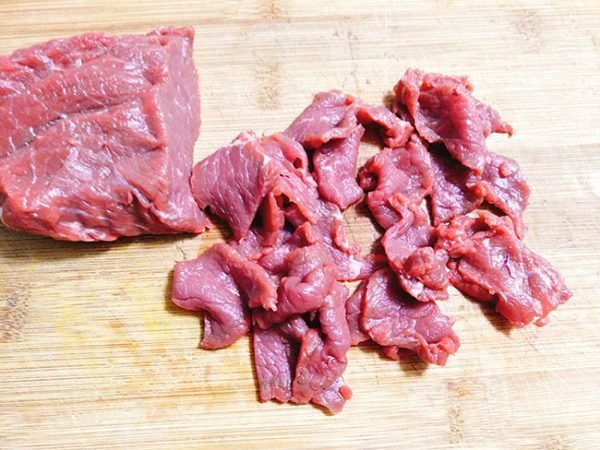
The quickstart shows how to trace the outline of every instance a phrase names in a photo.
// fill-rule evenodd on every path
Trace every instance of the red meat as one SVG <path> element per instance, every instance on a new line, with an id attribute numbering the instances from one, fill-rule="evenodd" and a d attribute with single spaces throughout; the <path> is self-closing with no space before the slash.
<path id="1" fill-rule="evenodd" d="M 368 282 L 363 302 L 363 306 L 360 324 L 365 333 L 376 343 L 385 347 L 397 347 L 413 351 L 424 360 L 434 364 L 445 365 L 448 357 L 459 349 L 459 339 L 452 330 L 452 320 L 441 313 L 435 302 L 418 302 L 406 295 L 401 289 L 393 272 L 388 269 L 382 269 L 371 276 Z M 387 352 L 394 353 L 394 349 L 386 349 Z"/>
<path id="2" fill-rule="evenodd" d="M 450 281 L 457 288 L 481 301 L 492 301 L 496 303 L 496 310 L 516 326 L 523 326 L 535 321 L 537 325 L 545 324 L 549 313 L 568 300 L 572 295 L 560 275 L 546 260 L 532 252 L 517 236 L 510 219 L 498 217 L 488 212 L 479 212 L 475 217 L 459 216 L 448 225 L 442 225 L 436 230 L 439 240 L 435 246 L 448 252 L 450 259 L 451 276 Z"/>
<path id="3" fill-rule="evenodd" d="M 15 52 L 10 57 L 0 57 L 0 203 L 3 223 L 10 228 L 67 240 L 113 240 L 119 237 L 150 233 L 201 232 L 209 223 L 192 199 L 188 179 L 191 170 L 193 145 L 198 135 L 200 122 L 198 84 L 192 58 L 193 29 L 162 28 L 143 36 L 114 36 L 91 34 L 53 41 Z"/>
<path id="4" fill-rule="evenodd" d="M 404 290 L 419 301 L 447 300 L 448 296 L 447 290 L 448 282 L 448 275 L 446 267 L 447 253 L 433 248 L 435 240 L 434 230 L 429 223 L 428 215 L 421 208 L 411 211 L 399 222 L 387 230 L 382 239 L 382 243 L 386 253 L 391 268 L 397 273 L 400 284 Z"/>

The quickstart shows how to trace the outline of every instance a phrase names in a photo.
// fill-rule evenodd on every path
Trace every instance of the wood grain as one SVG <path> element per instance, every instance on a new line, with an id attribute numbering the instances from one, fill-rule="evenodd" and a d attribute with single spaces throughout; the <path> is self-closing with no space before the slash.
<path id="1" fill-rule="evenodd" d="M 175 261 L 190 258 L 223 237 L 219 229 L 198 237 L 143 237 L 110 244 L 72 244 L 0 230 L 0 448 L 176 448 L 209 447 L 240 448 L 358 447 L 540 449 L 600 448 L 600 126 L 600 3 L 544 1 L 425 1 L 408 4 L 392 1 L 135 1 L 3 1 L 0 5 L 0 55 L 36 42 L 86 31 L 145 32 L 160 24 L 195 25 L 197 33 L 195 59 L 201 75 L 203 129 L 194 154 L 198 161 L 248 128 L 267 133 L 282 130 L 320 89 L 341 88 L 370 102 L 380 103 L 407 67 L 470 75 L 478 96 L 492 103 L 517 130 L 514 138 L 493 137 L 491 147 L 520 161 L 534 191 L 526 217 L 529 227 L 526 242 L 563 272 L 575 295 L 544 328 L 511 329 L 495 313 L 452 292 L 451 301 L 442 306 L 454 316 L 463 346 L 446 368 L 428 367 L 416 359 L 399 364 L 385 359 L 371 347 L 351 349 L 346 379 L 355 392 L 343 413 L 331 417 L 312 407 L 258 403 L 247 338 L 218 353 L 198 350 L 200 329 L 198 317 L 176 309 L 169 303 L 170 271 Z M 367 249 L 376 233 L 363 214 L 347 212 L 349 235 Z"/>

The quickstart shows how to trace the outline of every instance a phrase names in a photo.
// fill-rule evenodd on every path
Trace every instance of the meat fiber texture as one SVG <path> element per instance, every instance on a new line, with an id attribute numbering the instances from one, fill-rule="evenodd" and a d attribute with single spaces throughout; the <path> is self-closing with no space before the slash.
<path id="1" fill-rule="evenodd" d="M 461 345 L 450 317 L 442 312 L 437 302 L 447 300 L 449 284 L 480 301 L 495 302 L 497 311 L 517 326 L 546 323 L 548 314 L 571 296 L 559 273 L 521 242 L 525 229 L 522 218 L 530 190 L 516 161 L 490 152 L 485 139 L 493 132 L 512 133 L 512 128 L 501 120 L 497 112 L 474 98 L 467 78 L 424 73 L 410 68 L 395 88 L 394 113 L 382 106 L 373 106 L 340 91 L 320 92 L 283 133 L 260 137 L 248 130 L 194 167 L 191 183 L 193 195 L 200 207 L 230 224 L 234 238 L 226 244 L 217 244 L 192 261 L 178 262 L 174 270 L 173 302 L 186 309 L 204 312 L 203 348 L 224 348 L 252 330 L 254 361 L 261 400 L 316 404 L 334 413 L 341 411 L 352 392 L 343 379 L 349 347 L 370 340 L 389 358 L 398 360 L 411 351 L 427 362 L 443 366 Z M 363 199 L 382 232 L 380 250 L 365 256 L 347 239 L 342 211 Z M 358 169 L 357 163 L 365 126 L 379 130 L 383 149 Z M 356 280 L 362 281 L 352 295 L 342 283 Z M 500 215 L 479 209 L 493 207 Z"/>
<path id="2" fill-rule="evenodd" d="M 200 102 L 197 77 L 192 58 L 194 31 L 190 28 L 160 28 L 146 35 L 111 36 L 103 34 L 87 34 L 66 39 L 59 39 L 17 51 L 7 57 L 0 57 L 0 201 L 2 222 L 9 228 L 71 241 L 110 241 L 122 236 L 184 232 L 199 233 L 210 223 L 193 199 L 188 181 L 192 166 L 193 145 L 198 136 L 200 123 Z"/>

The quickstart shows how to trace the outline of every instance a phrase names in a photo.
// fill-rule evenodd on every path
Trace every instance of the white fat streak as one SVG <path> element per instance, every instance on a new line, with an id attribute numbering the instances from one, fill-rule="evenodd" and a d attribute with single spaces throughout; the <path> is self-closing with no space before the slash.
<path id="1" fill-rule="evenodd" d="M 353 278 L 357 277 L 360 274 L 363 264 L 353 256 L 352 256 L 350 260 L 350 267 L 349 265 L 350 276 Z"/>
<path id="2" fill-rule="evenodd" d="M 269 155 L 263 153 L 263 159 L 262 168 L 263 168 L 269 164 L 271 162 L 272 158 L 268 156 Z"/>

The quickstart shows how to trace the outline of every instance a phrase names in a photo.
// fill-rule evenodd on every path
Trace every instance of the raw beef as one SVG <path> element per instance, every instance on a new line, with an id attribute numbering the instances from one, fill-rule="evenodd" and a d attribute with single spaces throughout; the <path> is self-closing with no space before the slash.
<path id="1" fill-rule="evenodd" d="M 192 199 L 188 180 L 192 162 L 193 145 L 198 135 L 200 122 L 198 83 L 192 57 L 193 29 L 162 28 L 143 36 L 110 36 L 103 34 L 88 34 L 67 39 L 61 39 L 17 51 L 7 57 L 0 57 L 0 202 L 3 223 L 10 228 L 67 240 L 108 240 L 148 233 L 202 232 L 210 223 Z"/>
<path id="2" fill-rule="evenodd" d="M 324 406 L 334 413 L 338 412 L 342 409 L 346 399 L 350 397 L 351 391 L 343 383 L 340 378 L 347 364 L 346 353 L 350 346 L 350 336 L 345 319 L 344 306 L 348 292 L 346 288 L 337 284 L 326 298 L 319 312 L 319 321 L 325 338 L 315 329 L 308 327 L 303 319 L 296 316 L 281 324 L 265 329 L 257 328 L 254 333 L 254 351 L 258 382 L 262 401 L 275 399 L 283 402 L 292 401 L 299 403 L 313 402 Z"/>
<path id="3" fill-rule="evenodd" d="M 253 335 L 254 359 L 261 401 L 277 400 L 281 402 L 289 402 L 292 397 L 292 384 L 295 374 L 295 368 L 298 358 L 300 343 L 308 328 L 304 320 L 298 316 L 278 325 L 267 329 L 255 328 Z"/>
<path id="4" fill-rule="evenodd" d="M 338 283 L 326 298 L 323 306 L 319 312 L 319 322 L 324 339 L 318 330 L 310 329 L 303 338 L 296 368 L 296 375 L 292 385 L 293 401 L 297 403 L 307 403 L 321 394 L 341 377 L 347 365 L 346 354 L 350 346 L 350 335 L 345 316 L 345 304 L 348 294 L 348 289 Z"/>
<path id="5" fill-rule="evenodd" d="M 523 238 L 524 230 L 522 215 L 529 197 L 529 188 L 518 164 L 514 160 L 494 154 L 487 149 L 485 139 L 493 132 L 512 134 L 512 127 L 501 121 L 498 113 L 472 96 L 473 87 L 466 78 L 426 73 L 410 68 L 395 87 L 396 100 L 394 108 L 399 115 L 412 121 L 419 135 L 428 143 L 441 143 L 456 161 L 449 160 L 443 149 L 434 152 L 433 161 L 435 179 L 431 197 L 432 210 L 435 225 L 449 220 L 457 215 L 470 212 L 484 200 L 497 207 L 512 218 L 519 236 Z"/>
<path id="6" fill-rule="evenodd" d="M 285 277 L 281 279 L 278 292 L 278 297 L 275 312 L 263 309 L 257 309 L 253 317 L 255 322 L 263 328 L 282 322 L 292 315 L 302 314 L 315 311 L 322 307 L 326 297 L 330 294 L 336 281 L 336 270 L 325 247 L 319 244 L 312 245 L 294 250 L 287 254 L 283 263 L 287 269 Z"/>
<path id="7" fill-rule="evenodd" d="M 430 148 L 430 152 L 434 178 L 430 199 L 433 222 L 435 226 L 448 221 L 457 216 L 471 212 L 481 205 L 483 201 L 483 196 L 478 196 L 466 185 L 471 179 L 472 173 L 470 169 L 462 165 L 451 157 L 444 148 Z"/>
<path id="8" fill-rule="evenodd" d="M 512 219 L 518 236 L 522 238 L 525 232 L 522 216 L 528 201 L 530 189 L 516 161 L 496 154 L 490 154 L 481 177 L 476 177 L 472 172 L 465 185 L 479 197 L 484 199 L 504 212 Z"/>
<path id="9" fill-rule="evenodd" d="M 409 68 L 394 89 L 396 97 L 395 111 L 406 109 L 420 136 L 428 142 L 442 142 L 455 159 L 479 175 L 483 172 L 487 159 L 488 152 L 485 140 L 492 132 L 512 134 L 512 128 L 501 120 L 499 114 L 489 106 L 480 102 L 472 96 L 473 87 L 465 77 L 457 77 L 425 72 Z"/>
<path id="10" fill-rule="evenodd" d="M 204 347 L 215 348 L 228 345 L 252 329 L 255 368 L 261 401 L 312 403 L 337 414 L 352 394 L 343 379 L 349 347 L 371 339 L 387 357 L 397 360 L 414 353 L 428 363 L 442 365 L 459 349 L 459 340 L 452 328 L 453 320 L 441 312 L 436 301 L 448 299 L 448 283 L 483 301 L 496 301 L 498 310 L 517 325 L 544 320 L 547 314 L 571 295 L 558 274 L 519 240 L 523 232 L 522 216 L 530 191 L 516 162 L 487 150 L 485 139 L 492 131 L 512 132 L 493 109 L 471 97 L 472 86 L 463 78 L 409 71 L 397 86 L 395 112 L 415 125 L 415 129 L 383 107 L 367 105 L 340 91 L 320 92 L 285 132 L 259 138 L 248 131 L 195 166 L 191 182 L 197 204 L 224 219 L 233 229 L 233 239 L 227 244 L 217 244 L 193 261 L 178 263 L 175 270 L 174 301 L 183 307 L 205 312 Z M 366 205 L 385 233 L 367 256 L 347 238 L 342 210 L 359 200 L 366 191 Z M 384 147 L 357 172 L 360 142 L 367 126 L 379 128 Z M 490 213 L 473 213 L 486 202 L 508 215 L 502 218 Z M 340 282 L 362 280 L 352 297 Z"/>
<path id="11" fill-rule="evenodd" d="M 386 253 L 391 268 L 397 273 L 400 284 L 404 290 L 419 301 L 447 300 L 448 296 L 447 290 L 448 282 L 448 276 L 446 268 L 447 254 L 433 248 L 435 241 L 434 229 L 429 223 L 429 219 L 426 213 L 421 209 L 409 210 L 403 219 L 387 230 L 382 239 L 382 243 Z"/>
<path id="12" fill-rule="evenodd" d="M 276 287 L 269 275 L 260 265 L 246 259 L 232 247 L 225 244 L 216 244 L 196 259 L 176 263 L 173 276 L 173 300 L 179 307 L 193 311 L 204 311 L 204 335 L 201 346 L 211 349 L 220 348 L 230 345 L 249 331 L 250 319 L 248 308 L 262 306 L 271 309 L 275 307 L 277 300 Z"/>
<path id="13" fill-rule="evenodd" d="M 281 135 L 267 137 L 260 139 L 252 132 L 243 132 L 231 143 L 206 158 L 194 168 L 191 180 L 193 194 L 200 207 L 209 208 L 212 212 L 228 222 L 233 231 L 234 239 L 239 240 L 247 234 L 265 200 L 273 203 L 266 208 L 273 207 L 265 213 L 270 219 L 266 223 L 277 223 L 279 227 L 283 227 L 283 219 L 274 218 L 279 212 L 278 200 L 291 202 L 302 221 L 316 221 L 315 215 L 317 196 L 316 185 L 313 180 L 306 172 L 306 161 L 301 158 L 305 155 L 301 147 L 292 140 Z"/>
<path id="14" fill-rule="evenodd" d="M 364 280 L 359 285 L 353 294 L 348 299 L 346 303 L 346 317 L 351 338 L 351 344 L 356 345 L 369 339 L 369 337 L 362 329 L 360 325 L 360 320 L 364 296 L 367 288 L 368 280 Z"/>
<path id="15" fill-rule="evenodd" d="M 318 184 L 321 196 L 326 200 L 344 209 L 360 200 L 363 194 L 356 180 L 359 145 L 364 132 L 363 126 L 375 126 L 379 128 L 385 144 L 390 147 L 399 147 L 404 145 L 410 136 L 412 128 L 409 124 L 399 119 L 384 107 L 368 105 L 353 97 L 336 90 L 317 94 L 310 105 L 295 119 L 285 133 L 308 149 L 314 149 L 313 161 L 315 178 Z"/>
<path id="16" fill-rule="evenodd" d="M 382 346 L 389 347 L 397 347 L 413 351 L 424 360 L 434 364 L 445 365 L 448 357 L 459 349 L 459 339 L 452 330 L 452 320 L 441 313 L 435 302 L 418 302 L 406 295 L 398 284 L 396 277 L 390 269 L 383 269 L 370 276 L 364 295 L 360 325 L 362 329 L 373 341 Z M 386 352 L 394 353 L 391 348 Z"/>
<path id="17" fill-rule="evenodd" d="M 448 252 L 450 259 L 451 281 L 454 286 L 479 300 L 496 302 L 496 310 L 516 326 L 523 326 L 533 322 L 543 326 L 547 321 L 548 314 L 570 298 L 572 294 L 557 271 L 545 260 L 528 249 L 523 242 L 518 239 L 510 220 L 481 211 L 475 217 L 463 216 L 457 217 L 448 225 L 442 225 L 436 230 L 440 240 L 435 246 Z"/>
<path id="18" fill-rule="evenodd" d="M 418 137 L 414 136 L 404 147 L 393 149 L 387 148 L 367 161 L 360 171 L 359 178 L 361 187 L 367 191 L 367 204 L 376 221 L 384 228 L 389 228 L 403 217 L 408 210 L 419 205 L 430 192 L 433 184 L 433 170 L 428 152 Z"/>

